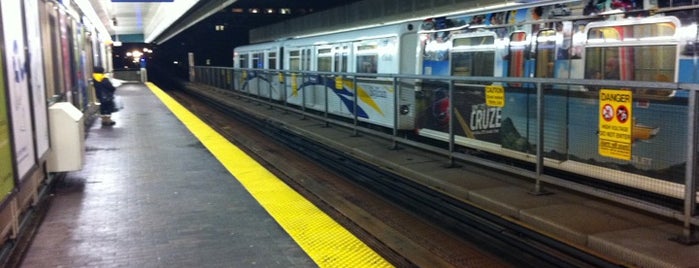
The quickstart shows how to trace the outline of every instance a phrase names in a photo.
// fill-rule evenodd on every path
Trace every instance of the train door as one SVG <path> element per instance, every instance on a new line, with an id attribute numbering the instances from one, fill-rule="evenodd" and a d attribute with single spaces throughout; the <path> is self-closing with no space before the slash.
<path id="1" fill-rule="evenodd" d="M 329 87 L 334 87 L 334 82 L 331 83 L 332 78 L 325 74 L 320 75 L 312 75 L 307 83 L 309 87 L 302 89 L 306 92 L 311 94 L 307 96 L 305 106 L 313 109 L 324 111 L 325 109 L 325 101 L 327 92 Z M 323 45 L 314 47 L 315 55 L 315 71 L 320 72 L 333 72 L 333 45 Z"/>
<path id="2" fill-rule="evenodd" d="M 394 103 L 396 97 L 395 90 L 392 79 L 373 76 L 372 74 L 380 73 L 383 74 L 399 72 L 399 62 L 398 58 L 399 48 L 397 42 L 397 37 L 386 37 L 384 38 L 372 39 L 355 42 L 353 45 L 355 68 L 356 72 L 363 75 L 357 77 L 356 91 L 351 91 L 357 95 L 357 110 L 358 118 L 369 122 L 387 127 L 393 127 L 395 114 Z M 410 57 L 414 58 L 414 54 Z"/>
<path id="3" fill-rule="evenodd" d="M 328 94 L 328 111 L 331 113 L 347 116 L 352 114 L 351 104 L 353 99 L 351 94 L 349 94 L 352 87 L 349 83 L 350 78 L 340 74 L 336 75 L 326 76 L 326 78 L 332 80 L 325 83 L 327 87 L 324 94 Z M 346 43 L 338 43 L 332 45 L 332 65 L 331 72 L 342 73 L 346 73 L 349 71 L 350 51 L 350 44 Z"/>
<path id="4" fill-rule="evenodd" d="M 287 86 L 286 95 L 286 100 L 289 104 L 301 106 L 314 100 L 316 95 L 312 89 L 309 82 L 314 78 L 309 74 L 307 72 L 312 70 L 312 53 L 313 51 L 311 47 L 287 47 L 284 51 L 285 58 L 283 61 L 284 69 L 290 72 L 285 78 L 285 85 Z"/>
<path id="5" fill-rule="evenodd" d="M 249 68 L 249 61 L 250 57 L 248 52 L 242 51 L 236 51 L 234 55 L 234 67 L 237 68 L 245 69 Z M 244 86 L 247 80 L 248 72 L 250 71 L 244 70 L 236 70 L 234 74 L 234 89 L 239 91 L 246 90 Z"/>
<path id="6" fill-rule="evenodd" d="M 273 47 L 253 54 L 253 64 L 260 70 L 255 73 L 257 77 L 255 86 L 258 88 L 258 93 L 260 97 L 276 100 L 280 100 L 282 95 L 281 92 L 281 84 L 278 78 L 278 72 L 280 60 L 280 52 L 278 47 Z"/>
<path id="7" fill-rule="evenodd" d="M 305 72 L 302 77 L 302 83 L 300 84 L 299 91 L 302 91 L 302 101 L 307 103 L 317 98 L 315 90 L 304 90 L 304 85 L 308 83 L 313 77 L 313 75 L 308 74 L 308 72 L 314 70 L 313 64 L 314 60 L 314 52 L 312 47 L 306 47 L 301 49 L 301 61 L 300 70 Z"/>
<path id="8" fill-rule="evenodd" d="M 281 48 L 276 47 L 267 52 L 267 69 L 270 71 L 267 75 L 269 81 L 271 93 L 269 97 L 275 100 L 282 100 L 284 95 L 282 91 L 283 89 L 283 82 L 282 75 L 279 71 L 282 65 L 281 63 L 282 59 L 282 53 Z"/>
<path id="9" fill-rule="evenodd" d="M 249 62 L 251 70 L 247 71 L 247 80 L 246 78 L 247 86 L 247 90 L 251 95 L 258 96 L 260 95 L 260 78 L 263 74 L 263 72 L 265 61 L 265 55 L 264 51 L 255 50 L 250 52 L 250 62 Z"/>
<path id="10" fill-rule="evenodd" d="M 303 50 L 298 48 L 287 48 L 284 52 L 285 58 L 284 63 L 285 65 L 283 69 L 290 71 L 285 77 L 285 86 L 287 87 L 286 94 L 286 101 L 290 104 L 301 105 L 304 92 L 298 87 L 303 83 L 302 77 L 305 76 L 300 72 L 304 70 L 303 66 L 302 55 Z"/>

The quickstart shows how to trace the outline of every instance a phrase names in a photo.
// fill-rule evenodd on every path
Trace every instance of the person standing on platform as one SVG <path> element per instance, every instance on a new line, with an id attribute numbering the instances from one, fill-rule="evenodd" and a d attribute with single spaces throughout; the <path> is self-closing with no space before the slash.
<path id="1" fill-rule="evenodd" d="M 103 126 L 111 126 L 116 123 L 111 118 L 111 113 L 115 111 L 114 94 L 116 88 L 112 84 L 110 80 L 105 76 L 104 72 L 104 68 L 99 66 L 95 66 L 93 70 L 93 82 L 96 93 L 96 95 L 100 102 L 100 114 Z"/>

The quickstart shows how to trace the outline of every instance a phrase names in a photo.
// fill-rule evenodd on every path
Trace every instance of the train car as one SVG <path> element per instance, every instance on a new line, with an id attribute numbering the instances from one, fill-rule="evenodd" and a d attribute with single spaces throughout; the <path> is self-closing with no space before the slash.
<path id="1" fill-rule="evenodd" d="M 396 74 L 400 73 L 415 74 L 416 70 L 414 57 L 417 46 L 417 23 L 406 22 L 390 25 L 312 36 L 296 38 L 274 42 L 245 46 L 236 48 L 234 54 L 234 66 L 238 68 L 250 68 L 242 73 L 236 81 L 236 88 L 246 92 L 314 110 L 328 112 L 339 116 L 352 117 L 356 108 L 358 120 L 389 128 L 414 129 L 414 111 L 412 107 L 415 90 L 411 87 L 397 90 L 390 78 L 371 76 L 371 74 Z M 251 69 L 283 70 L 292 72 L 285 76 L 267 72 L 257 72 Z M 326 72 L 345 73 L 337 75 L 309 74 L 304 76 L 296 71 Z M 397 95 L 400 109 L 394 108 Z M 355 72 L 356 77 L 347 75 Z"/>
<path id="2" fill-rule="evenodd" d="M 544 164 L 550 167 L 674 197 L 682 197 L 687 153 L 688 91 L 676 88 L 656 89 L 619 87 L 620 81 L 656 83 L 699 83 L 697 6 L 684 1 L 600 0 L 567 0 L 563 1 L 519 1 L 452 12 L 451 15 L 371 28 L 357 29 L 240 47 L 235 49 L 235 68 L 246 68 L 236 81 L 236 89 L 309 109 L 350 117 L 356 114 L 362 121 L 380 126 L 415 132 L 421 136 L 440 141 L 449 141 L 453 133 L 456 145 L 530 162 L 535 162 L 539 135 L 543 135 Z M 537 127 L 537 89 L 533 83 L 492 82 L 501 78 L 549 78 L 564 82 L 573 79 L 595 81 L 595 85 L 547 84 L 543 86 L 543 118 L 545 126 L 541 134 Z M 616 121 L 606 116 L 614 114 L 600 108 L 601 96 L 626 96 Z M 402 79 L 396 89 L 388 77 L 370 77 L 374 74 L 413 74 L 436 79 Z M 500 101 L 488 103 L 487 92 L 495 94 Z M 451 77 L 455 82 L 449 82 L 443 77 Z M 254 69 L 265 69 L 264 75 Z"/>
<path id="3" fill-rule="evenodd" d="M 281 68 L 281 60 L 282 42 L 271 42 L 246 46 L 236 48 L 234 55 L 234 67 L 239 68 L 278 70 Z M 234 87 L 253 95 L 268 97 L 275 100 L 282 100 L 283 82 L 276 78 L 273 73 L 263 72 L 257 72 L 254 70 L 249 70 L 241 73 L 240 79 L 234 80 Z"/>
<path id="4" fill-rule="evenodd" d="M 543 133 L 537 133 L 536 90 L 533 84 L 510 83 L 492 83 L 485 79 L 480 83 L 456 83 L 451 99 L 447 93 L 448 85 L 442 82 L 423 81 L 416 99 L 417 115 L 416 127 L 421 136 L 447 141 L 449 121 L 453 121 L 456 144 L 527 161 L 534 161 L 539 135 L 543 135 L 545 164 L 551 167 L 680 198 L 685 175 L 688 112 L 687 91 L 674 89 L 650 90 L 641 88 L 545 85 Z M 643 1 L 629 0 L 561 1 L 497 7 L 476 12 L 466 10 L 460 14 L 424 20 L 421 27 L 418 63 L 422 75 L 465 77 L 526 77 L 530 78 L 587 79 L 598 81 L 632 81 L 686 83 L 699 83 L 697 59 L 697 7 L 678 1 L 659 1 L 653 5 Z M 629 134 L 620 143 L 603 135 L 618 135 L 600 128 L 607 115 L 599 106 L 604 92 L 621 92 L 629 97 L 623 112 L 628 123 L 610 126 L 616 129 L 626 128 Z M 488 105 L 486 95 L 489 90 L 499 93 L 503 103 Z"/>

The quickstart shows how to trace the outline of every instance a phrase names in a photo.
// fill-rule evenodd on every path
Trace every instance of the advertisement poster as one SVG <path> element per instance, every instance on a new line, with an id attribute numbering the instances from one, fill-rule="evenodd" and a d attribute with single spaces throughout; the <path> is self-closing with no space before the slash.
<path id="1" fill-rule="evenodd" d="M 68 100 L 76 107 L 81 107 L 78 103 L 74 98 L 72 75 L 71 60 L 71 56 L 70 52 L 71 46 L 69 42 L 69 30 L 67 26 L 68 22 L 68 15 L 63 11 L 59 11 L 60 39 L 61 47 L 63 70 L 64 85 L 63 90 L 65 90 L 66 98 Z"/>
<path id="2" fill-rule="evenodd" d="M 14 170 L 12 158 L 12 151 L 10 137 L 10 132 L 9 119 L 7 115 L 6 98 L 6 92 L 3 65 L 0 64 L 0 200 L 4 200 L 14 187 Z M 0 52 L 0 63 L 3 60 L 3 56 Z"/>
<path id="3" fill-rule="evenodd" d="M 31 71 L 31 92 L 34 115 L 34 125 L 36 133 L 37 159 L 39 159 L 47 154 L 49 147 L 49 136 L 47 115 L 46 92 L 44 82 L 43 64 L 40 27 L 39 22 L 39 9 L 38 2 L 33 0 L 26 0 L 25 3 L 27 33 L 27 37 L 29 50 L 29 59 Z"/>
<path id="4" fill-rule="evenodd" d="M 497 106 L 488 105 L 487 101 L 486 92 L 483 87 L 458 87 L 450 100 L 448 85 L 437 83 L 423 83 L 422 91 L 417 99 L 417 114 L 416 127 L 422 131 L 429 131 L 445 133 L 449 133 L 449 123 L 452 119 L 454 135 L 493 143 L 501 143 L 502 114 L 504 103 Z M 490 91 L 499 91 L 498 87 L 493 87 Z M 494 100 L 496 95 L 492 95 L 490 101 Z M 504 89 L 500 97 L 504 98 Z M 449 111 L 451 105 L 453 112 Z"/>
<path id="5" fill-rule="evenodd" d="M 5 26 L 13 25 L 10 27 L 4 27 L 4 43 L 5 47 L 4 56 L 6 72 L 6 84 L 8 88 L 9 110 L 12 121 L 12 132 L 14 144 L 16 167 L 16 171 L 19 178 L 23 178 L 36 163 L 31 114 L 30 100 L 28 84 L 28 73 L 25 66 L 27 66 L 24 48 L 23 26 L 21 12 L 21 2 L 17 1 L 2 1 L 0 6 L 2 9 L 2 24 Z"/>

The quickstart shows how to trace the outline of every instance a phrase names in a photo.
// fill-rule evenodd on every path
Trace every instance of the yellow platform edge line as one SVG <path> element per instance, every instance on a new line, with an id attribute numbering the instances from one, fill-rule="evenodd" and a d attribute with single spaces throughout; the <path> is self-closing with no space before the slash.
<path id="1" fill-rule="evenodd" d="M 220 162 L 246 189 L 310 257 L 320 267 L 394 267 L 382 257 L 306 199 L 284 183 L 240 149 L 234 145 L 155 85 L 147 82 L 147 86 L 162 102 L 204 145 Z"/>

